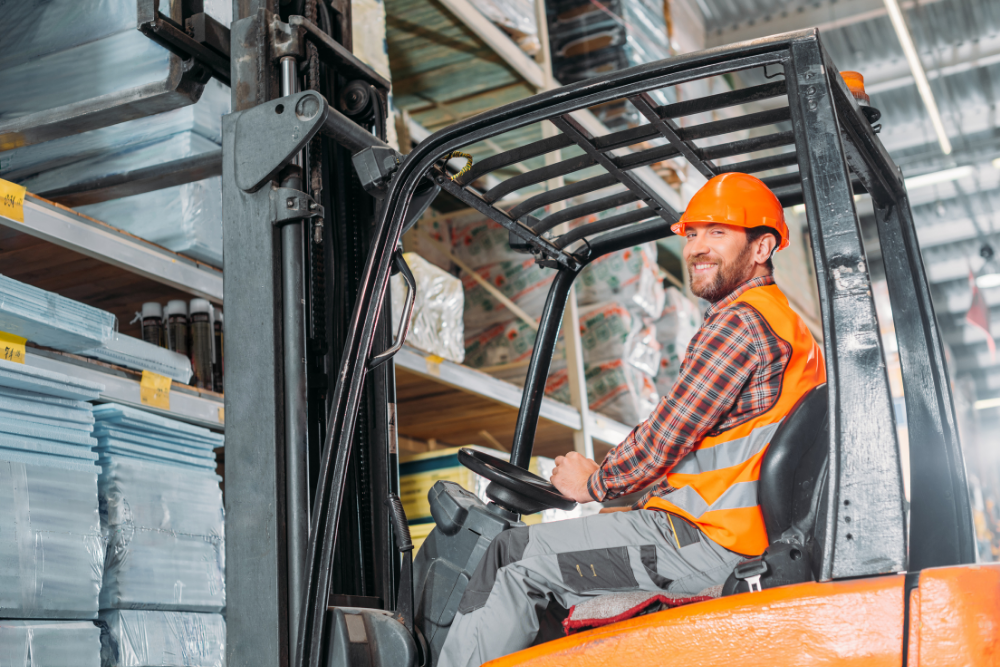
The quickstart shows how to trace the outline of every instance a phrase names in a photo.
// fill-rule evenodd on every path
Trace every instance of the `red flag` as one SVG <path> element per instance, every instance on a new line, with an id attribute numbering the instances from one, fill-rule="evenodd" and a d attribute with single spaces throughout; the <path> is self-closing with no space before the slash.
<path id="1" fill-rule="evenodd" d="M 965 318 L 967 322 L 973 326 L 978 328 L 985 333 L 992 361 L 996 363 L 996 344 L 990 332 L 990 325 L 989 308 L 982 293 L 977 286 L 973 275 L 970 271 L 969 277 L 970 285 L 972 292 L 972 302 Z"/>

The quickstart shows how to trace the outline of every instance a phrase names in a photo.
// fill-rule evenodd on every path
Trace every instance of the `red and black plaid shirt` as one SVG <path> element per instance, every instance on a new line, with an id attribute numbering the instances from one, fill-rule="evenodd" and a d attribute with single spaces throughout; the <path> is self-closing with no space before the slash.
<path id="1" fill-rule="evenodd" d="M 760 313 L 747 303 L 732 304 L 746 290 L 775 283 L 773 277 L 767 276 L 749 280 L 707 310 L 703 325 L 689 343 L 676 383 L 669 395 L 664 397 L 646 421 L 637 426 L 624 441 L 612 450 L 588 482 L 588 490 L 595 500 L 604 501 L 648 487 L 648 491 L 635 506 L 640 508 L 652 495 L 664 497 L 673 489 L 663 477 L 705 437 L 717 435 L 770 409 L 779 398 L 783 374 L 792 353 L 791 345 L 777 336 Z"/>

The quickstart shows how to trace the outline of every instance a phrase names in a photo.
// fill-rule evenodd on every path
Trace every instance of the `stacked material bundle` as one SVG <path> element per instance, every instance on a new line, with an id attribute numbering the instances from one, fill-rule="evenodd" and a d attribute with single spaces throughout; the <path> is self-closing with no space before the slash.
<path id="1" fill-rule="evenodd" d="M 76 352 L 100 346 L 111 340 L 115 329 L 116 318 L 110 313 L 0 275 L 0 330 L 25 338 L 33 343 L 70 352 Z"/>
<path id="2" fill-rule="evenodd" d="M 124 95 L 146 86 L 172 86 L 182 74 L 181 60 L 137 30 L 137 3 L 133 0 L 97 0 L 85 4 L 70 0 L 47 0 L 43 2 L 6 3 L 0 10 L 0 17 L 12 35 L 0 45 L 0 122 L 108 95 Z M 203 88 L 197 103 L 155 115 L 0 153 L 0 175 L 44 196 L 63 196 L 88 188 L 78 187 L 88 182 L 220 151 L 222 116 L 230 110 L 229 88 L 213 80 L 205 84 L 187 83 L 187 91 Z M 83 212 L 156 243 L 221 267 L 221 179 L 210 179 L 82 208 Z M 231 22 L 231 5 L 224 0 L 208 0 L 205 11 L 225 25 Z M 182 94 L 177 92 L 175 105 L 183 102 Z M 170 13 L 166 3 L 161 3 L 161 12 Z M 159 104 L 168 109 L 171 104 L 161 99 Z"/>
<path id="3" fill-rule="evenodd" d="M 93 621 L 22 621 L 0 620 L 0 665 L 7 667 L 59 667 L 70 665 L 77 667 L 101 667 L 101 633 Z"/>
<path id="4" fill-rule="evenodd" d="M 670 51 L 663 3 L 656 0 L 606 0 L 600 3 L 586 0 L 554 0 L 546 4 L 553 72 L 556 79 L 564 85 L 640 64 L 661 60 L 670 57 Z M 597 110 L 599 116 L 613 129 L 635 119 L 636 111 L 620 103 Z"/>
<path id="5" fill-rule="evenodd" d="M 101 472 L 98 484 L 101 504 L 101 528 L 108 542 L 100 609 L 145 609 L 218 612 L 225 607 L 223 504 L 213 449 L 223 446 L 224 437 L 209 430 L 115 404 L 107 404 L 94 407 L 95 427 Z"/>
<path id="6" fill-rule="evenodd" d="M 148 370 L 186 384 L 190 381 L 192 374 L 192 366 L 188 357 L 151 344 L 143 340 L 115 332 L 110 340 L 100 347 L 80 352 L 84 356 L 95 358 L 105 362 L 139 370 Z"/>
<path id="7" fill-rule="evenodd" d="M 96 454 L 91 451 L 93 422 L 89 401 L 98 397 L 104 386 L 16 363 L 0 360 L 0 507 L 5 508 L 0 514 L 0 618 L 96 619 L 105 551 L 98 514 Z"/>
<path id="8" fill-rule="evenodd" d="M 222 267 L 222 206 L 221 177 L 212 177 L 203 180 L 95 204 L 76 207 L 79 211 L 140 237 L 216 267 Z"/>
<path id="9" fill-rule="evenodd" d="M 406 343 L 414 347 L 457 363 L 462 363 L 465 356 L 465 347 L 463 317 L 464 309 L 464 297 L 462 281 L 427 261 L 414 252 L 404 253 L 404 258 L 414 277 L 417 287 Z M 392 313 L 402 313 L 408 290 L 402 275 L 392 277 L 391 284 Z M 393 317 L 393 336 L 398 335 L 399 317 Z"/>
<path id="10" fill-rule="evenodd" d="M 575 283 L 579 305 L 590 305 L 614 300 L 623 304 L 645 317 L 657 319 L 664 309 L 664 291 L 656 270 L 657 251 L 654 242 L 635 246 L 597 258 L 582 271 Z"/>
<path id="11" fill-rule="evenodd" d="M 116 333 L 117 324 L 115 316 L 110 313 L 0 275 L 0 331 L 23 337 L 33 344 L 75 353 L 138 370 L 149 370 L 185 383 L 190 379 L 192 372 L 190 360 L 186 356 L 161 349 L 142 340 Z"/>
<path id="12" fill-rule="evenodd" d="M 100 630 L 100 654 L 102 667 L 159 667 L 167 664 L 173 667 L 225 667 L 225 622 L 222 615 L 163 611 L 135 610 L 101 611 L 99 623 Z"/>

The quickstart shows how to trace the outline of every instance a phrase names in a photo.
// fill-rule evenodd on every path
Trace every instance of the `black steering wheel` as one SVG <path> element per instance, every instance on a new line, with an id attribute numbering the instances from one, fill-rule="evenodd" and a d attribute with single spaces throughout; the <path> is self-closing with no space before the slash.
<path id="1" fill-rule="evenodd" d="M 509 462 L 477 450 L 463 448 L 458 451 L 458 459 L 467 468 L 491 481 L 486 491 L 487 497 L 501 507 L 518 514 L 531 514 L 547 509 L 571 510 L 576 506 L 576 502 L 562 495 L 551 483 L 532 473 Z"/>

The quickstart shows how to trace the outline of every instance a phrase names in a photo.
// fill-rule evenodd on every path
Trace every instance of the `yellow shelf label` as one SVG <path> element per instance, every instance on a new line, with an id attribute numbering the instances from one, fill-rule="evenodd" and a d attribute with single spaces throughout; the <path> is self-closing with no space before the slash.
<path id="1" fill-rule="evenodd" d="M 148 406 L 168 410 L 170 409 L 170 398 L 171 378 L 157 374 L 147 370 L 143 370 L 140 386 L 140 395 L 141 403 Z"/>
<path id="2" fill-rule="evenodd" d="M 23 223 L 24 219 L 23 204 L 26 191 L 25 187 L 0 179 L 0 215 L 14 220 Z"/>
<path id="3" fill-rule="evenodd" d="M 428 374 L 433 376 L 440 377 L 440 366 L 443 361 L 445 361 L 443 357 L 432 354 L 425 357 L 426 365 L 426 369 Z"/>
<path id="4" fill-rule="evenodd" d="M 218 421 L 223 424 L 225 423 L 225 411 L 224 407 L 219 407 L 218 410 Z"/>
<path id="5" fill-rule="evenodd" d="M 26 351 L 25 348 L 26 339 L 22 337 L 0 331 L 0 358 L 7 361 L 24 364 Z"/>

